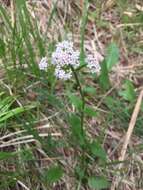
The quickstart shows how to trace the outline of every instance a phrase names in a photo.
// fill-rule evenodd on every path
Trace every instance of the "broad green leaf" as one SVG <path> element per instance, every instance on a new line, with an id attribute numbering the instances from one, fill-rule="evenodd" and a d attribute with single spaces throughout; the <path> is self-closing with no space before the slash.
<path id="1" fill-rule="evenodd" d="M 126 79 L 124 86 L 123 85 L 124 90 L 118 93 L 124 98 L 124 99 L 130 101 L 134 101 L 136 96 L 134 87 L 131 81 L 127 80 Z"/>
<path id="2" fill-rule="evenodd" d="M 109 187 L 109 182 L 103 177 L 89 177 L 88 182 L 89 187 L 93 189 L 100 190 L 102 190 Z"/>
<path id="3" fill-rule="evenodd" d="M 94 141 L 94 143 L 93 141 L 91 145 L 90 143 L 90 149 L 93 155 L 103 160 L 104 161 L 106 161 L 106 152 L 105 151 L 100 144 L 96 141 Z"/>
<path id="4" fill-rule="evenodd" d="M 56 182 L 61 179 L 61 178 L 63 175 L 63 170 L 58 166 L 54 166 L 50 168 L 50 170 L 49 168 L 45 174 L 45 180 L 49 183 L 51 184 L 52 183 Z"/>
<path id="5" fill-rule="evenodd" d="M 118 63 L 119 59 L 119 50 L 116 44 L 115 43 L 111 43 L 107 49 L 107 55 L 105 59 L 106 61 L 108 71 L 110 71 L 114 65 Z"/>

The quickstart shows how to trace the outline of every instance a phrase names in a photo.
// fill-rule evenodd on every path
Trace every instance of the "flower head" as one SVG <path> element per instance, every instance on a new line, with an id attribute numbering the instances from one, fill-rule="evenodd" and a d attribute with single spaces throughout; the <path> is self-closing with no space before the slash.
<path id="1" fill-rule="evenodd" d="M 67 80 L 71 78 L 72 76 L 71 71 L 67 72 L 66 72 L 62 69 L 57 67 L 55 70 L 55 76 L 59 79 Z"/>
<path id="2" fill-rule="evenodd" d="M 67 41 L 63 40 L 65 41 L 59 42 L 56 46 L 57 51 L 58 50 L 67 51 L 71 51 L 73 48 L 73 42 Z"/>
<path id="3" fill-rule="evenodd" d="M 101 69 L 98 58 L 96 58 L 96 57 L 92 55 L 88 55 L 86 59 L 87 65 L 87 66 L 91 71 L 91 73 L 99 73 Z"/>
<path id="4" fill-rule="evenodd" d="M 47 70 L 48 65 L 47 61 L 47 57 L 43 57 L 40 62 L 39 65 L 39 69 L 42 70 Z"/>
<path id="5" fill-rule="evenodd" d="M 73 43 L 68 41 L 64 41 L 59 43 L 56 45 L 56 49 L 54 53 L 53 51 L 52 58 L 52 64 L 55 65 L 56 69 L 56 71 L 55 75 L 57 76 L 57 72 L 59 73 L 61 73 L 61 69 L 63 74 L 64 73 L 65 74 L 60 76 L 65 76 L 66 74 L 66 77 L 63 77 L 64 80 L 68 79 L 72 76 L 71 73 L 70 71 L 69 73 L 70 67 L 70 66 L 74 66 L 72 67 L 76 68 L 78 67 L 80 63 L 79 62 L 79 55 L 80 55 L 79 51 L 75 51 L 73 48 Z M 62 77 L 60 77 L 61 78 L 62 80 Z M 68 69 L 68 73 L 67 71 Z M 58 71 L 59 69 L 59 72 Z"/>

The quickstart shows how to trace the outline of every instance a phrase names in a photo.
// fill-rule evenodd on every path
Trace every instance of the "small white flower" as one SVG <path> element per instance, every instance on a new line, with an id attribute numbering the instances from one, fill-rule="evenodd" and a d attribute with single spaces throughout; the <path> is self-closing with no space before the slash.
<path id="1" fill-rule="evenodd" d="M 68 41 L 61 41 L 63 42 L 59 42 L 56 46 L 57 50 L 65 51 L 68 52 L 66 51 L 71 51 L 73 48 L 73 43 Z"/>
<path id="2" fill-rule="evenodd" d="M 72 76 L 71 71 L 67 72 L 66 72 L 62 69 L 60 67 L 56 67 L 55 72 L 55 76 L 59 79 L 67 80 L 71 78 Z"/>
<path id="3" fill-rule="evenodd" d="M 39 65 L 39 69 L 42 70 L 47 70 L 48 65 L 47 61 L 47 57 L 43 57 L 40 62 Z"/>
<path id="4" fill-rule="evenodd" d="M 96 58 L 96 57 L 92 55 L 88 55 L 86 59 L 87 65 L 87 66 L 91 71 L 91 73 L 99 73 L 101 69 L 98 58 Z"/>

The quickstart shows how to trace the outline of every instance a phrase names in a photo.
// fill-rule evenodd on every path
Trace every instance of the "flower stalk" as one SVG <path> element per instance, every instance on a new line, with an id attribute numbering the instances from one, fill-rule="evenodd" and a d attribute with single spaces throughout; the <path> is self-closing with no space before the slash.
<path id="1" fill-rule="evenodd" d="M 70 66 L 71 69 L 75 79 L 78 87 L 79 87 L 79 91 L 82 101 L 81 114 L 80 115 L 81 119 L 81 123 L 82 135 L 84 135 L 84 127 L 83 129 L 84 125 L 84 116 L 85 102 L 84 94 L 82 88 L 82 87 L 80 83 L 80 81 L 76 72 L 74 68 L 72 67 L 74 66 Z"/>

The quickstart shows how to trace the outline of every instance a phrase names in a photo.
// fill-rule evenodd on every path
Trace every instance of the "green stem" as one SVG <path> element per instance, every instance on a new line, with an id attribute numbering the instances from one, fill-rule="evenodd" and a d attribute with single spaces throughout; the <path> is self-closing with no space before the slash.
<path id="1" fill-rule="evenodd" d="M 85 141 L 85 142 L 82 148 L 82 154 L 80 160 L 81 158 L 81 167 L 85 172 L 86 170 L 86 161 L 85 148 L 86 140 L 87 140 L 84 133 L 84 116 L 85 102 L 84 93 L 78 77 L 77 72 L 79 70 L 81 69 L 86 65 L 84 59 L 85 61 L 84 44 L 84 40 L 85 32 L 88 16 L 88 0 L 85 0 L 84 2 L 84 6 L 82 18 L 82 23 L 80 33 L 81 31 L 81 36 L 80 53 L 80 63 L 82 63 L 82 65 L 80 65 L 80 66 L 77 70 L 77 71 L 71 66 L 71 69 L 75 78 L 77 84 L 79 88 L 80 95 L 82 100 L 81 117 L 81 125 L 82 135 Z M 80 181 L 78 185 L 77 190 L 80 190 L 81 184 L 82 183 L 82 179 L 80 179 Z"/>
<path id="2" fill-rule="evenodd" d="M 79 71 L 87 65 L 86 63 L 84 64 L 83 64 L 76 69 L 76 71 Z"/>
<path id="3" fill-rule="evenodd" d="M 77 74 L 74 68 L 71 66 L 71 69 L 75 78 L 77 84 L 79 88 L 79 91 L 82 101 L 81 116 L 81 125 L 83 136 L 84 134 L 84 128 L 83 130 L 84 122 L 84 115 L 85 101 L 84 95 L 80 82 Z"/>
<path id="4" fill-rule="evenodd" d="M 70 65 L 73 74 L 75 78 L 78 88 L 79 86 L 79 91 L 82 101 L 81 116 L 80 114 L 81 120 L 81 125 L 82 135 L 85 141 L 86 141 L 86 139 L 84 135 L 85 135 L 84 132 L 84 116 L 85 102 L 84 93 L 82 89 L 82 87 L 79 80 L 78 75 L 75 69 L 71 66 Z M 82 149 L 81 162 L 81 166 L 83 169 L 86 168 L 85 163 L 85 145 L 83 145 Z M 79 190 L 81 186 L 81 179 L 80 182 L 78 186 L 77 190 Z"/>
<path id="5" fill-rule="evenodd" d="M 81 186 L 81 179 L 78 184 L 77 190 L 80 190 Z"/>

